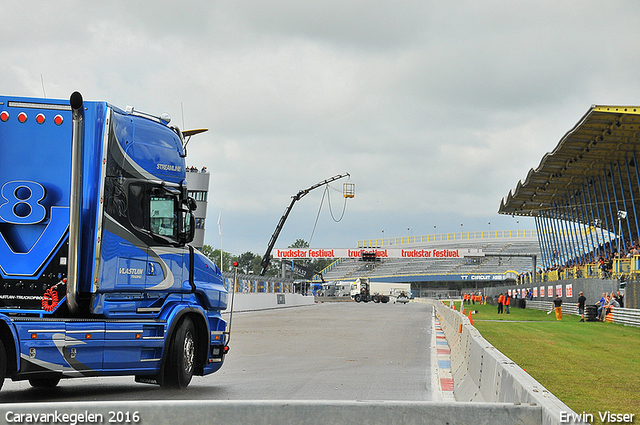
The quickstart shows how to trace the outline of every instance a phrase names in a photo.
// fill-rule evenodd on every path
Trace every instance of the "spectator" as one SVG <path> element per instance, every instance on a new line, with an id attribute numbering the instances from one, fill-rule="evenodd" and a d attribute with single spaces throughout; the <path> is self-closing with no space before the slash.
<path id="1" fill-rule="evenodd" d="M 577 308 L 581 318 L 580 322 L 584 322 L 584 315 L 586 299 L 582 291 L 579 294 L 578 303 Z"/>
<path id="2" fill-rule="evenodd" d="M 620 308 L 624 308 L 624 295 L 619 292 L 621 291 L 617 291 L 617 294 L 616 299 L 618 302 L 620 306 Z"/>
<path id="3" fill-rule="evenodd" d="M 501 292 L 498 298 L 498 314 L 504 313 L 503 312 L 503 310 L 504 296 Z"/>
<path id="4" fill-rule="evenodd" d="M 610 296 L 607 296 L 607 300 L 605 305 L 603 317 L 602 321 L 603 320 L 605 319 L 607 314 L 611 312 L 613 308 L 618 308 L 621 306 L 620 305 L 616 300 L 613 295 L 614 295 L 613 291 Z"/>
<path id="5" fill-rule="evenodd" d="M 606 293 L 603 293 L 601 298 L 596 304 L 597 307 L 598 305 L 597 314 L 598 320 L 602 321 L 603 319 L 602 311 L 603 311 L 606 304 Z"/>
<path id="6" fill-rule="evenodd" d="M 509 308 L 511 300 L 511 296 L 507 294 L 505 297 L 504 302 L 506 309 L 506 314 L 510 314 L 510 310 Z"/>
<path id="7" fill-rule="evenodd" d="M 562 320 L 562 308 L 561 306 L 563 302 L 559 295 L 557 295 L 553 302 L 556 318 L 558 320 Z"/>

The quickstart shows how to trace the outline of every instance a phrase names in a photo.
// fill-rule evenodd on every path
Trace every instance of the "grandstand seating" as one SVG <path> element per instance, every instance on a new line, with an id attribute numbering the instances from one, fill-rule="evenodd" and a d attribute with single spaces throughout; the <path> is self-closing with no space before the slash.
<path id="1" fill-rule="evenodd" d="M 530 238 L 488 238 L 469 241 L 456 241 L 422 244 L 402 244 L 403 248 L 429 248 L 442 247 L 462 249 L 466 248 L 481 249 L 484 254 L 505 254 L 505 257 L 495 256 L 487 256 L 456 258 L 397 258 L 381 259 L 375 262 L 365 262 L 359 259 L 345 259 L 323 275 L 326 280 L 353 280 L 359 277 L 377 277 L 419 275 L 458 275 L 481 274 L 504 273 L 508 271 L 514 271 L 519 273 L 531 271 L 532 263 L 531 258 L 525 257 L 509 257 L 508 254 L 536 254 L 540 259 L 539 244 L 535 237 Z"/>

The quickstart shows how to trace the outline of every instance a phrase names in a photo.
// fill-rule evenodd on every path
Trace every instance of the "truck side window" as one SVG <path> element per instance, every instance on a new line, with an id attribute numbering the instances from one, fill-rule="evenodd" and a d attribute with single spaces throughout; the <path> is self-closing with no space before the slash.
<path id="1" fill-rule="evenodd" d="M 157 195 L 152 195 L 150 198 L 150 232 L 163 236 L 177 239 L 177 216 L 175 199 L 173 196 Z"/>
<path id="2" fill-rule="evenodd" d="M 128 207 L 130 224 L 139 229 L 145 229 L 144 220 L 144 190 L 144 186 L 136 183 L 131 183 L 128 188 L 129 195 L 128 196 Z"/>

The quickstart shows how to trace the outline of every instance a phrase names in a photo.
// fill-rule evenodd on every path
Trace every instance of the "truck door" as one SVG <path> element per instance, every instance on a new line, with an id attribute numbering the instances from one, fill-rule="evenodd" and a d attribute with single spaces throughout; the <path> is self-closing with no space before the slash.
<path id="1" fill-rule="evenodd" d="M 186 248 L 178 244 L 179 236 L 179 221 L 181 217 L 179 203 L 179 197 L 163 188 L 153 190 L 149 201 L 150 231 L 157 243 L 149 246 L 147 266 L 146 289 L 151 290 L 179 289 L 182 285 L 185 268 L 188 264 L 188 252 Z"/>

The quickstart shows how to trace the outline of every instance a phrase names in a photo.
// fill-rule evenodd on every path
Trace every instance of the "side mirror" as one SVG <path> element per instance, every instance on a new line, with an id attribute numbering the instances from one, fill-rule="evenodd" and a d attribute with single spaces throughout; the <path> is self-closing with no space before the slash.
<path id="1" fill-rule="evenodd" d="M 186 244 L 192 242 L 194 238 L 195 234 L 195 218 L 194 214 L 190 211 L 182 211 L 183 218 L 183 222 L 182 231 L 180 234 L 180 242 Z"/>
<path id="2" fill-rule="evenodd" d="M 188 197 L 186 201 L 187 201 L 187 206 L 190 212 L 191 211 L 195 211 L 197 208 L 197 204 L 194 198 L 190 197 Z"/>

